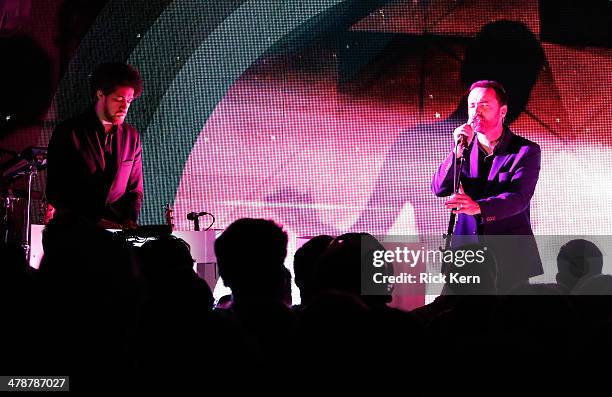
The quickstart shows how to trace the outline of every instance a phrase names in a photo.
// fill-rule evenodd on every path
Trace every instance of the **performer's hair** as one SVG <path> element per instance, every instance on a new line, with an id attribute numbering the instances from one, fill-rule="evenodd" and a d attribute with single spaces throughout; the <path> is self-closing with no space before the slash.
<path id="1" fill-rule="evenodd" d="M 106 96 L 119 87 L 130 87 L 134 89 L 134 96 L 139 97 L 142 91 L 142 80 L 137 69 L 128 64 L 120 63 L 104 63 L 97 66 L 97 67 L 90 77 L 90 86 L 92 95 L 95 99 L 98 90 L 101 90 Z"/>
<path id="2" fill-rule="evenodd" d="M 502 84 L 496 81 L 490 80 L 481 80 L 473 83 L 470 88 L 468 92 L 471 92 L 475 88 L 490 88 L 494 90 L 498 101 L 501 107 L 508 104 L 508 96 L 505 89 Z"/>

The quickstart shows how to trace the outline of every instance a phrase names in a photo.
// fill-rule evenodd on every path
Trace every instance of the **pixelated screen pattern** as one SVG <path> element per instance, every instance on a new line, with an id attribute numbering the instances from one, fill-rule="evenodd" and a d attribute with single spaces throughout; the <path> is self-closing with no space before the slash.
<path id="1" fill-rule="evenodd" d="M 612 235 L 612 138 L 610 134 L 612 57 L 611 45 L 581 44 L 545 37 L 541 32 L 551 30 L 550 19 L 541 18 L 543 4 L 554 4 L 549 1 L 392 1 L 351 16 L 348 2 L 326 0 L 297 2 L 296 1 L 207 3 L 205 11 L 196 2 L 172 1 L 141 37 L 127 60 L 141 69 L 145 82 L 145 92 L 128 117 L 142 132 L 145 181 L 145 201 L 139 222 L 146 224 L 163 222 L 162 209 L 167 202 L 174 205 L 174 223 L 178 230 L 193 230 L 185 215 L 192 211 L 208 211 L 216 216 L 215 228 L 222 229 L 240 217 L 270 218 L 281 224 L 290 235 L 289 260 L 299 237 L 357 231 L 384 234 L 441 236 L 446 230 L 448 213 L 430 190 L 431 177 L 450 150 L 452 129 L 466 122 L 464 94 L 471 81 L 494 78 L 505 84 L 510 95 L 509 126 L 514 132 L 538 143 L 542 150 L 542 169 L 531 207 L 532 227 L 538 235 Z M 209 48 L 195 56 L 199 44 L 215 42 L 211 38 L 226 37 L 217 48 Z M 241 25 L 240 10 L 248 14 L 260 9 L 259 26 L 246 17 Z M 325 10 L 325 17 L 315 14 L 292 28 L 300 16 L 317 9 Z M 245 55 L 253 52 L 260 54 L 252 63 Z"/>
<path id="2" fill-rule="evenodd" d="M 258 59 L 234 82 L 204 124 L 183 170 L 174 202 L 176 227 L 187 230 L 193 227 L 183 214 L 193 211 L 207 211 L 216 215 L 216 227 L 223 228 L 239 217 L 260 217 L 274 219 L 297 237 L 354 230 L 382 234 L 443 234 L 448 220 L 448 213 L 430 191 L 431 176 L 448 153 L 452 130 L 465 121 L 458 109 L 466 86 L 461 80 L 462 67 L 476 70 L 473 75 L 488 79 L 486 62 L 509 62 L 496 73 L 515 87 L 506 87 L 523 96 L 524 107 L 510 126 L 514 132 L 538 143 L 542 149 L 542 168 L 537 189 L 530 206 L 535 234 L 609 234 L 612 230 L 612 184 L 612 138 L 609 133 L 612 51 L 608 48 L 577 48 L 541 41 L 537 2 L 515 0 L 500 8 L 497 3 L 472 1 L 455 8 L 449 1 L 431 2 L 429 10 L 405 1 L 396 1 L 355 22 L 346 31 L 324 34 L 296 48 L 271 50 Z M 490 28 L 479 55 L 466 60 L 466 50 L 485 26 Z M 515 46 L 515 59 L 487 60 L 488 51 L 498 53 L 500 46 Z M 541 48 L 544 57 L 535 74 L 522 64 L 537 64 L 529 47 Z M 516 25 L 497 28 L 492 22 L 510 18 Z M 533 33 L 534 42 L 524 39 L 524 28 Z M 200 98 L 185 85 L 184 96 Z M 147 195 L 155 195 L 155 186 L 147 186 Z M 202 62 L 202 74 L 211 65 Z"/>
<path id="3" fill-rule="evenodd" d="M 542 151 L 542 167 L 536 191 L 530 205 L 534 234 L 592 235 L 612 233 L 612 137 L 609 132 L 612 62 L 612 49 L 600 46 L 580 47 L 542 40 L 538 2 L 438 1 L 428 2 L 394 1 L 352 22 L 346 29 L 320 29 L 317 34 L 272 46 L 229 85 L 206 59 L 197 60 L 194 78 L 218 79 L 222 99 L 212 105 L 210 116 L 191 114 L 192 124 L 201 128 L 194 143 L 183 137 L 172 142 L 193 147 L 183 167 L 173 200 L 175 226 L 182 231 L 194 229 L 185 216 L 190 211 L 208 211 L 216 216 L 215 228 L 223 228 L 242 216 L 275 219 L 293 238 L 363 230 L 378 235 L 443 235 L 449 214 L 430 190 L 431 176 L 449 151 L 452 130 L 466 120 L 461 103 L 468 82 L 492 77 L 504 82 L 513 99 L 515 118 L 509 126 L 516 133 L 540 144 Z M 161 133 L 158 146 L 149 145 L 147 155 L 157 166 L 145 192 L 157 212 L 168 201 L 162 192 L 167 190 L 171 163 L 178 161 Z M 174 112 L 194 112 L 208 96 L 194 85 L 185 83 Z M 162 55 L 154 50 L 143 62 L 154 64 Z M 179 132 L 170 115 L 160 124 Z M 248 33 L 253 26 L 241 26 Z"/>

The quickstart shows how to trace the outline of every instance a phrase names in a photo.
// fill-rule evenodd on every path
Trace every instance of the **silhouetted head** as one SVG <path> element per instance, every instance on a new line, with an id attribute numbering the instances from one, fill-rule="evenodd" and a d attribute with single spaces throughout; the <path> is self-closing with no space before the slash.
<path id="1" fill-rule="evenodd" d="M 180 317 L 181 313 L 188 313 L 192 310 L 212 309 L 214 301 L 213 295 L 208 284 L 197 275 L 194 269 L 194 261 L 192 257 L 189 244 L 183 240 L 171 235 L 167 235 L 146 242 L 138 250 L 139 258 L 141 262 L 142 273 L 146 282 L 149 303 L 157 306 L 158 317 L 163 318 L 166 308 L 171 308 L 172 314 Z"/>
<path id="2" fill-rule="evenodd" d="M 137 274 L 137 270 L 134 264 L 129 245 L 122 239 L 116 235 L 98 227 L 87 219 L 74 215 L 51 220 L 44 230 L 42 240 L 44 251 L 44 256 L 39 269 L 41 273 L 49 274 L 77 276 L 82 275 L 93 275 L 113 277 L 127 279 Z"/>
<path id="3" fill-rule="evenodd" d="M 50 300 L 57 300 L 77 311 L 85 310 L 80 316 L 99 316 L 103 313 L 113 317 L 114 321 L 121 321 L 121 315 L 132 316 L 140 294 L 140 274 L 138 266 L 133 257 L 130 246 L 120 237 L 97 227 L 84 218 L 72 217 L 63 217 L 61 221 L 53 218 L 45 228 L 42 240 L 44 251 L 44 256 L 41 261 L 38 273 L 42 286 L 50 291 Z"/>
<path id="4" fill-rule="evenodd" d="M 321 235 L 313 238 L 308 241 L 295 252 L 294 259 L 294 264 L 295 282 L 300 290 L 301 299 L 303 304 L 307 303 L 313 296 L 315 286 L 313 285 L 315 273 L 315 264 L 318 259 L 328 247 L 334 237 L 326 235 Z"/>
<path id="5" fill-rule="evenodd" d="M 581 279 L 587 278 L 601 273 L 603 266 L 603 257 L 602 253 L 596 245 L 589 241 L 582 239 L 576 239 L 570 241 L 560 248 L 557 258 L 557 262 L 558 272 L 556 276 L 557 282 L 569 290 L 572 290 Z"/>
<path id="6" fill-rule="evenodd" d="M 140 251 L 144 274 L 149 277 L 158 277 L 178 269 L 193 270 L 194 261 L 191 255 L 189 244 L 183 240 L 171 235 L 163 236 L 157 239 L 148 241 L 141 246 Z"/>
<path id="7" fill-rule="evenodd" d="M 284 262 L 286 256 L 288 238 L 286 233 L 271 220 L 244 218 L 236 221 L 229 226 L 215 242 L 215 252 L 220 274 L 226 286 L 232 289 L 232 293 L 235 301 L 239 301 L 244 298 L 261 298 L 281 300 L 285 289 L 286 276 Z"/>
<path id="8" fill-rule="evenodd" d="M 373 282 L 374 271 L 380 271 L 388 275 L 393 275 L 392 265 L 387 265 L 380 269 L 376 269 L 373 265 L 374 261 L 374 252 L 384 250 L 382 244 L 371 235 L 366 233 L 346 233 L 334 239 L 319 259 L 316 265 L 315 282 L 318 292 L 332 290 L 350 293 L 360 297 L 369 306 L 381 305 L 391 301 L 391 292 L 392 288 L 388 283 L 378 284 Z"/>

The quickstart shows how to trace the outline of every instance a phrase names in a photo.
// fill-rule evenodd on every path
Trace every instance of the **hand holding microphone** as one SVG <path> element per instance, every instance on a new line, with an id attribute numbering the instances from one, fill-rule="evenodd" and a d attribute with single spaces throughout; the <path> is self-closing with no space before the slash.
<path id="1" fill-rule="evenodd" d="M 473 119 L 474 118 L 470 118 L 467 123 L 461 125 L 455 129 L 453 133 L 453 137 L 455 144 L 456 149 L 456 153 L 457 158 L 461 158 L 465 149 L 470 145 L 474 136 L 474 131 L 472 127 Z"/>

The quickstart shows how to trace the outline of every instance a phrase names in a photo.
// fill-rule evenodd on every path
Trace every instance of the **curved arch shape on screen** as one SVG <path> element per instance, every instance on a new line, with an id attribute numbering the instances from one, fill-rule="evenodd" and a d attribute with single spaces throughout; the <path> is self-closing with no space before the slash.
<path id="1" fill-rule="evenodd" d="M 158 190 L 155 196 L 145 195 L 141 216 L 143 223 L 161 222 L 161 204 L 173 202 L 181 178 L 183 167 L 204 124 L 218 103 L 237 78 L 255 61 L 279 40 L 313 17 L 343 2 L 343 0 L 317 0 L 298 6 L 298 1 L 249 1 L 241 5 L 212 31 L 189 58 L 175 76 L 152 116 L 143 138 L 143 167 L 150 172 L 145 172 L 145 187 L 155 183 Z M 162 147 L 171 152 L 172 156 L 161 157 L 150 155 L 159 152 Z M 157 28 L 162 32 L 166 29 L 161 25 Z"/>
<path id="2" fill-rule="evenodd" d="M 186 160 L 203 126 L 215 107 L 238 77 L 255 61 L 268 50 L 292 33 L 317 32 L 315 18 L 343 6 L 337 14 L 342 15 L 347 11 L 362 13 L 378 8 L 389 0 L 377 0 L 358 6 L 351 0 L 232 0 L 221 2 L 214 0 L 177 0 L 170 3 L 164 0 L 110 0 L 100 13 L 81 42 L 60 82 L 54 101 L 58 121 L 81 112 L 90 102 L 87 76 L 97 64 L 107 61 L 126 61 L 138 67 L 146 83 L 142 96 L 132 107 L 127 120 L 142 133 L 145 191 L 150 193 L 150 186 L 156 186 L 155 194 L 145 194 L 140 220 L 143 224 L 163 222 L 161 204 L 173 202 Z M 207 67 L 205 76 L 201 74 L 203 61 Z M 167 152 L 171 152 L 173 156 L 163 156 Z M 185 96 L 186 87 L 191 95 Z"/>

